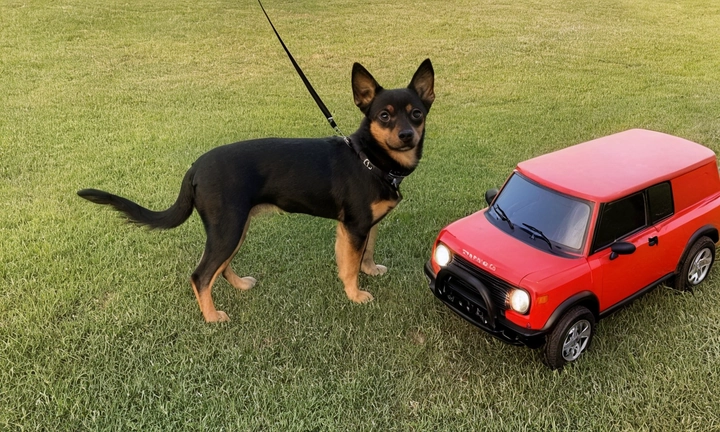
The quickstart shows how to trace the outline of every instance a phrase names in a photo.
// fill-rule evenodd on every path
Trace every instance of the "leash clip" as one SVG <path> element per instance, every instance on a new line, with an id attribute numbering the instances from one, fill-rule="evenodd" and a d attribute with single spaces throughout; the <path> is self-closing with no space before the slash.
<path id="1" fill-rule="evenodd" d="M 363 160 L 363 164 L 365 165 L 368 170 L 372 170 L 373 168 L 371 162 L 367 158 Z"/>
<path id="2" fill-rule="evenodd" d="M 405 176 L 399 176 L 392 173 L 389 173 L 388 177 L 391 184 L 395 189 L 395 190 L 399 190 L 400 183 L 402 182 Z"/>

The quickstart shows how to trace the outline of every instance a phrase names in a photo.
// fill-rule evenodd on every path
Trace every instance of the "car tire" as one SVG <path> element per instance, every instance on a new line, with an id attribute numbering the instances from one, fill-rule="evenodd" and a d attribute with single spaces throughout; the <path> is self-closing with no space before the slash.
<path id="1" fill-rule="evenodd" d="M 576 306 L 569 310 L 561 319 L 547 338 L 543 351 L 543 361 L 551 369 L 562 369 L 566 363 L 576 361 L 581 354 L 589 348 L 595 332 L 595 317 L 585 306 Z"/>
<path id="2" fill-rule="evenodd" d="M 715 244 L 709 237 L 702 237 L 694 243 L 685 256 L 684 261 L 679 265 L 680 270 L 675 276 L 673 285 L 675 289 L 683 291 L 690 290 L 702 282 L 706 279 L 712 267 L 715 257 Z"/>

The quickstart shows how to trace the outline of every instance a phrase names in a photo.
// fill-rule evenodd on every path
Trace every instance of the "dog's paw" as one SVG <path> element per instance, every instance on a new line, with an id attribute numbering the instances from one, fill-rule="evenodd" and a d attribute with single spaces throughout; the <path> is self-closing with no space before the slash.
<path id="1" fill-rule="evenodd" d="M 387 267 L 382 265 L 374 264 L 371 266 L 363 266 L 362 271 L 366 274 L 372 276 L 377 276 L 385 274 L 387 271 Z"/>
<path id="2" fill-rule="evenodd" d="M 248 290 L 256 285 L 257 281 L 255 278 L 249 276 L 243 277 L 239 277 L 233 273 L 225 274 L 224 275 L 227 281 L 235 288 L 239 290 Z"/>
<path id="3" fill-rule="evenodd" d="M 353 292 L 347 292 L 348 298 L 352 301 L 359 304 L 366 303 L 371 301 L 375 298 L 369 292 L 362 290 L 356 290 Z"/>
<path id="4" fill-rule="evenodd" d="M 361 267 L 361 271 L 366 274 L 372 276 L 384 275 L 387 271 L 387 267 L 382 265 L 376 264 L 374 262 L 367 264 L 363 263 Z"/>
<path id="5" fill-rule="evenodd" d="M 222 322 L 226 322 L 230 321 L 229 317 L 228 316 L 225 312 L 221 311 L 213 311 L 215 312 L 209 314 L 204 317 L 206 322 L 207 323 Z"/>
<path id="6" fill-rule="evenodd" d="M 257 281 L 255 278 L 248 276 L 240 278 L 237 278 L 234 284 L 233 285 L 236 289 L 243 290 L 247 290 L 252 288 L 256 285 Z"/>

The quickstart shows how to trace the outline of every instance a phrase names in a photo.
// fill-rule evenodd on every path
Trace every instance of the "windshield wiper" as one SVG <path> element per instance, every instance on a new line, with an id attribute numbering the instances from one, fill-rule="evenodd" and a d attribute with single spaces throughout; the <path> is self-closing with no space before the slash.
<path id="1" fill-rule="evenodd" d="M 514 230 L 514 225 L 505 213 L 500 207 L 498 204 L 494 204 L 496 205 L 493 205 L 493 208 L 500 218 L 502 220 L 508 223 L 509 227 Z"/>
<path id="2" fill-rule="evenodd" d="M 536 236 L 540 238 L 545 241 L 549 246 L 551 250 L 553 247 L 549 238 L 540 230 L 528 224 L 524 223 L 522 223 L 523 226 L 527 228 L 527 229 L 531 234 L 531 238 L 535 238 Z"/>

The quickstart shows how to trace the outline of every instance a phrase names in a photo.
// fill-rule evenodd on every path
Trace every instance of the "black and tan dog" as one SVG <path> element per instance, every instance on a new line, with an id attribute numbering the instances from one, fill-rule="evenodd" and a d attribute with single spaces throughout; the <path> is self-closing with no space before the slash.
<path id="1" fill-rule="evenodd" d="M 365 116 L 358 130 L 346 141 L 339 137 L 316 139 L 287 139 L 273 138 L 245 141 L 218 147 L 201 156 L 186 173 L 176 202 L 167 211 L 152 211 L 124 198 L 94 189 L 78 191 L 80 196 L 98 204 L 107 204 L 122 212 L 132 222 L 154 228 L 168 229 L 181 225 L 197 209 L 207 233 L 206 246 L 198 267 L 191 277 L 191 284 L 206 322 L 226 321 L 229 317 L 224 312 L 216 310 L 211 295 L 211 289 L 220 273 L 237 289 L 250 289 L 257 281 L 251 277 L 238 277 L 229 264 L 242 244 L 251 217 L 264 209 L 272 208 L 339 220 L 335 249 L 340 278 L 349 300 L 360 303 L 372 300 L 372 295 L 358 287 L 359 270 L 371 275 L 383 274 L 387 268 L 375 264 L 373 256 L 377 225 L 400 201 L 399 181 L 415 169 L 422 154 L 426 116 L 434 100 L 434 72 L 429 58 L 420 65 L 407 88 L 384 90 L 365 68 L 356 63 L 352 71 L 352 85 L 355 103 Z"/>

